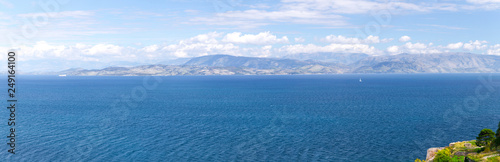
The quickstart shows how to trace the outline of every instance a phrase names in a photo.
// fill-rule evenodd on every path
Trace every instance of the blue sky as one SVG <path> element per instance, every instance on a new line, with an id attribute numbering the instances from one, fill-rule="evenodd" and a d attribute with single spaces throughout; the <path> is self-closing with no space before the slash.
<path id="1" fill-rule="evenodd" d="M 350 0 L 258 0 L 254 1 L 232 0 L 210 0 L 120 1 L 115 0 L 101 1 L 50 0 L 32 1 L 0 0 L 0 51 L 14 48 L 20 51 L 20 61 L 26 61 L 25 71 L 44 70 L 59 70 L 73 67 L 94 68 L 159 63 L 174 59 L 194 57 L 213 54 L 227 54 L 243 56 L 268 57 L 280 57 L 291 54 L 323 52 L 344 53 L 366 53 L 372 55 L 391 55 L 405 53 L 426 54 L 452 52 L 468 52 L 477 54 L 500 55 L 500 22 L 500 0 L 464 0 L 460 1 L 442 0 Z"/>

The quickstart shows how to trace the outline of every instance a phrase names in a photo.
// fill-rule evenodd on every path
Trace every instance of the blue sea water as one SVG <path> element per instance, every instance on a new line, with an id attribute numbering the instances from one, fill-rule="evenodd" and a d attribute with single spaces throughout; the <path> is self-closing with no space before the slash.
<path id="1" fill-rule="evenodd" d="M 417 158 L 424 158 L 429 147 L 445 146 L 454 141 L 474 139 L 482 128 L 489 128 L 495 130 L 500 119 L 500 84 L 494 84 L 488 89 L 480 78 L 492 77 L 493 81 L 500 83 L 500 74 L 347 74 L 339 75 L 244 76 L 160 76 L 161 82 L 157 87 L 152 86 L 144 87 L 144 77 L 23 76 L 17 78 L 16 143 L 16 155 L 10 155 L 7 151 L 8 120 L 9 112 L 5 108 L 0 111 L 2 144 L 0 155 L 1 161 L 412 161 Z M 148 86 L 157 80 L 148 77 Z M 3 99 L 2 106 L 8 103 Z"/>

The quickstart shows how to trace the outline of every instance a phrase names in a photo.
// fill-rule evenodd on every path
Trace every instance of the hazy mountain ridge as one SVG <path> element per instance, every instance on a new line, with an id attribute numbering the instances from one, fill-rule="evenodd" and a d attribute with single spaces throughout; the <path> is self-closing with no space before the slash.
<path id="1" fill-rule="evenodd" d="M 121 68 L 115 67 L 111 68 L 107 68 L 99 70 L 79 70 L 63 73 L 68 75 L 101 76 L 105 75 L 114 76 L 130 76 L 153 75 L 171 76 L 172 75 L 277 75 L 300 74 L 316 74 L 337 73 L 341 73 L 343 72 L 336 69 L 319 65 L 308 65 L 303 67 L 292 69 L 282 69 L 278 68 L 270 69 L 243 68 L 237 67 L 213 67 L 209 66 L 169 65 L 143 65 L 145 66 L 140 66 L 128 68 Z"/>
<path id="2" fill-rule="evenodd" d="M 368 57 L 350 65 L 354 69 L 352 73 L 479 73 L 500 72 L 500 56 L 472 54 L 468 53 L 446 53 L 444 54 L 404 54 L 388 56 L 376 56 Z"/>
<path id="3" fill-rule="evenodd" d="M 288 69 L 300 67 L 310 65 L 334 66 L 336 64 L 322 62 L 312 61 L 304 61 L 289 59 L 268 58 L 246 57 L 226 55 L 212 55 L 206 56 L 198 57 L 191 59 L 183 65 L 200 66 L 227 67 L 240 67 L 260 69 L 273 69 L 275 68 Z"/>
<path id="4" fill-rule="evenodd" d="M 284 56 L 283 58 L 301 60 L 313 60 L 331 63 L 335 63 L 342 64 L 346 65 L 354 63 L 365 58 L 369 57 L 369 55 L 361 53 L 328 53 L 322 52 L 320 53 L 315 53 L 309 54 L 305 53 L 289 55 Z"/>
<path id="5" fill-rule="evenodd" d="M 125 76 L 144 75 L 278 75 L 301 74 L 327 74 L 350 73 L 489 73 L 500 72 L 500 56 L 472 54 L 468 53 L 446 53 L 442 54 L 405 54 L 385 56 L 369 56 L 362 54 L 354 54 L 351 57 L 346 54 L 340 54 L 341 59 L 312 60 L 308 58 L 319 58 L 315 56 L 309 57 L 301 57 L 309 60 L 296 60 L 292 59 L 244 57 L 227 55 L 212 55 L 193 58 L 188 61 L 183 65 L 147 65 L 131 67 L 110 67 L 96 70 L 74 69 L 59 72 L 68 75 L 121 75 Z M 353 62 L 349 64 L 343 64 L 348 62 Z M 353 58 L 347 60 L 344 58 Z"/>

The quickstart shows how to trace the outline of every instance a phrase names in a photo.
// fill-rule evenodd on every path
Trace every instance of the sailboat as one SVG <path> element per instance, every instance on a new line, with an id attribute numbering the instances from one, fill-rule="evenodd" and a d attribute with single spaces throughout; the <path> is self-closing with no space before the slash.
<path id="1" fill-rule="evenodd" d="M 359 80 L 360 84 L 362 81 L 361 77 Z"/>

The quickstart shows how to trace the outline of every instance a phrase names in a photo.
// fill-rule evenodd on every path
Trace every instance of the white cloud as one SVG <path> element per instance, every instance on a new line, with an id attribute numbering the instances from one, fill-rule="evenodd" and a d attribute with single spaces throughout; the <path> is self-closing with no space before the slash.
<path id="1" fill-rule="evenodd" d="M 118 55 L 122 54 L 124 48 L 120 46 L 109 44 L 98 44 L 96 45 L 91 47 L 91 48 L 84 50 L 84 54 L 91 55 Z"/>
<path id="2" fill-rule="evenodd" d="M 263 32 L 256 34 L 247 34 L 236 32 L 227 34 L 216 32 L 209 32 L 211 33 L 201 34 L 169 44 L 155 44 L 149 45 L 139 48 L 129 47 L 108 43 L 90 44 L 78 43 L 70 45 L 60 45 L 49 43 L 44 41 L 40 41 L 30 46 L 23 45 L 16 48 L 22 54 L 21 61 L 30 60 L 42 60 L 46 59 L 63 60 L 72 60 L 95 61 L 106 64 L 112 62 L 117 62 L 121 61 L 148 64 L 156 63 L 163 60 L 168 60 L 178 58 L 196 57 L 200 56 L 218 54 L 226 54 L 240 56 L 267 57 L 277 57 L 290 54 L 327 52 L 338 53 L 363 53 L 371 55 L 396 54 L 404 53 L 417 54 L 427 54 L 449 52 L 449 50 L 465 50 L 479 52 L 483 50 L 483 54 L 500 55 L 500 43 L 493 46 L 488 46 L 486 41 L 481 41 L 477 40 L 464 43 L 460 42 L 434 46 L 432 43 L 416 43 L 408 42 L 399 46 L 390 46 L 381 51 L 368 43 L 379 43 L 385 40 L 374 36 L 369 36 L 363 39 L 352 38 L 331 35 L 324 38 L 332 43 L 327 45 L 307 44 L 279 45 L 274 45 L 280 43 L 288 43 L 288 37 L 284 36 L 280 38 L 267 32 Z M 294 38 L 295 42 L 299 42 L 303 38 Z M 254 44 L 251 46 L 244 46 L 247 44 Z M 8 49 L 1 46 L 0 49 Z M 240 47 L 239 44 L 245 45 Z"/>
<path id="3" fill-rule="evenodd" d="M 298 44 L 294 45 L 289 45 L 281 47 L 277 52 L 289 54 L 308 53 L 326 52 L 343 53 L 362 53 L 374 55 L 380 54 L 380 51 L 375 48 L 375 47 L 364 44 L 332 44 L 324 46 L 320 46 L 312 44 L 306 44 L 308 45 L 300 44 Z"/>
<path id="4" fill-rule="evenodd" d="M 464 49 L 469 51 L 476 50 L 482 50 L 487 48 L 487 45 L 484 44 L 488 43 L 487 41 L 483 41 L 475 40 L 477 41 L 472 42 L 474 41 L 469 41 L 469 43 L 464 43 L 463 48 Z"/>
<path id="5" fill-rule="evenodd" d="M 417 43 L 407 42 L 406 44 L 399 46 L 391 46 L 386 49 L 387 52 L 391 54 L 407 53 L 414 54 L 428 54 L 437 53 L 450 52 L 450 50 L 476 51 L 476 52 L 488 49 L 487 41 L 481 41 L 477 40 L 475 41 L 470 41 L 467 43 L 459 42 L 455 43 L 451 43 L 443 46 L 444 45 L 433 46 L 433 43 L 423 44 L 425 43 Z M 487 52 L 488 53 L 494 53 L 497 49 L 492 46 L 491 46 Z"/>
<path id="6" fill-rule="evenodd" d="M 368 36 L 368 37 L 364 39 L 364 43 L 385 43 L 389 42 L 393 40 L 394 39 L 390 38 L 379 39 L 379 36 L 373 36 L 372 35 Z"/>
<path id="7" fill-rule="evenodd" d="M 409 42 L 404 45 L 402 46 L 405 47 L 408 49 L 423 49 L 427 48 L 427 45 L 426 45 L 422 43 L 413 43 Z"/>
<path id="8" fill-rule="evenodd" d="M 458 49 L 463 47 L 464 43 L 460 42 L 456 43 L 452 43 L 447 45 L 446 48 L 451 49 Z"/>
<path id="9" fill-rule="evenodd" d="M 242 33 L 240 32 L 235 32 L 233 33 L 229 33 L 221 40 L 224 42 L 234 43 L 243 44 L 249 44 L 264 45 L 280 43 L 288 43 L 288 39 L 285 35 L 281 38 L 279 38 L 275 35 L 270 34 L 270 32 L 262 32 L 256 35 L 248 34 L 242 35 Z"/>
<path id="10" fill-rule="evenodd" d="M 391 46 L 387 48 L 387 51 L 390 53 L 396 53 L 396 54 L 400 53 L 399 48 L 398 46 Z"/>
<path id="11" fill-rule="evenodd" d="M 411 40 L 411 37 L 405 35 L 405 36 L 400 37 L 399 40 L 401 42 L 406 42 Z"/>
<path id="12" fill-rule="evenodd" d="M 386 43 L 392 41 L 392 39 L 381 39 L 377 36 L 373 36 L 371 35 L 369 36 L 364 39 L 355 38 L 347 37 L 341 35 L 335 36 L 337 35 L 328 35 L 330 36 L 326 36 L 323 40 L 326 42 L 332 43 L 347 44 L 365 44 L 382 43 Z"/>
<path id="13" fill-rule="evenodd" d="M 150 45 L 140 48 L 136 48 L 104 43 L 91 45 L 89 44 L 77 43 L 73 45 L 56 45 L 43 41 L 37 42 L 33 45 L 29 46 L 23 45 L 16 48 L 23 54 L 22 60 L 38 60 L 52 58 L 56 60 L 84 60 L 99 61 L 104 63 L 118 61 L 142 62 L 153 61 L 147 63 L 154 63 L 157 61 L 164 59 L 173 59 L 181 57 L 195 57 L 214 54 L 247 55 L 263 55 L 270 56 L 273 47 L 267 44 L 265 46 L 247 49 L 243 49 L 231 43 L 219 41 L 222 39 L 223 33 L 211 32 L 210 33 L 197 35 L 187 39 L 180 40 L 176 43 L 161 45 L 156 44 Z M 136 59 L 140 57 L 144 59 Z"/>
<path id="14" fill-rule="evenodd" d="M 497 44 L 493 46 L 490 46 L 490 49 L 487 50 L 487 54 L 490 55 L 500 55 L 500 44 Z"/>
<path id="15" fill-rule="evenodd" d="M 180 41 L 180 44 L 187 43 L 218 43 L 217 38 L 221 37 L 223 34 L 224 33 L 215 32 L 211 32 L 206 34 L 201 34 L 193 37 L 186 40 L 184 40 Z"/>
<path id="16" fill-rule="evenodd" d="M 157 45 L 149 45 L 151 46 L 147 46 L 143 48 L 142 47 L 142 51 L 147 52 L 154 52 L 158 50 L 159 48 L 159 46 Z"/>
<path id="17" fill-rule="evenodd" d="M 268 45 L 264 46 L 259 49 L 244 49 L 250 52 L 252 56 L 261 57 L 272 57 L 274 53 L 272 50 L 273 47 L 271 45 Z"/>
<path id="18" fill-rule="evenodd" d="M 213 54 L 222 54 L 241 55 L 237 52 L 239 51 L 239 47 L 234 45 L 231 43 L 224 44 L 214 43 L 196 43 L 192 44 L 181 43 L 177 44 L 174 44 L 163 47 L 160 52 L 165 53 L 170 56 L 175 57 L 194 57 Z"/>
<path id="19" fill-rule="evenodd" d="M 174 57 L 194 57 L 213 54 L 227 54 L 238 55 L 239 47 L 231 43 L 223 43 L 219 42 L 216 38 L 220 37 L 222 34 L 213 32 L 213 33 L 199 35 L 187 40 L 183 40 L 176 44 L 171 44 L 163 47 L 159 52 L 164 53 L 169 56 Z"/>
<path id="20" fill-rule="evenodd" d="M 406 44 L 399 46 L 391 46 L 386 49 L 387 52 L 391 54 L 407 53 L 412 54 L 427 54 L 442 53 L 443 51 L 438 48 L 440 47 L 436 47 L 432 46 L 434 44 L 432 43 L 427 44 L 421 43 L 415 43 L 407 42 Z"/>
<path id="21" fill-rule="evenodd" d="M 35 44 L 31 47 L 27 46 L 21 46 L 19 52 L 26 56 L 21 58 L 28 59 L 44 58 L 53 57 L 65 57 L 64 52 L 67 48 L 65 46 L 59 45 L 51 45 L 48 43 L 44 41 L 40 41 Z"/>

